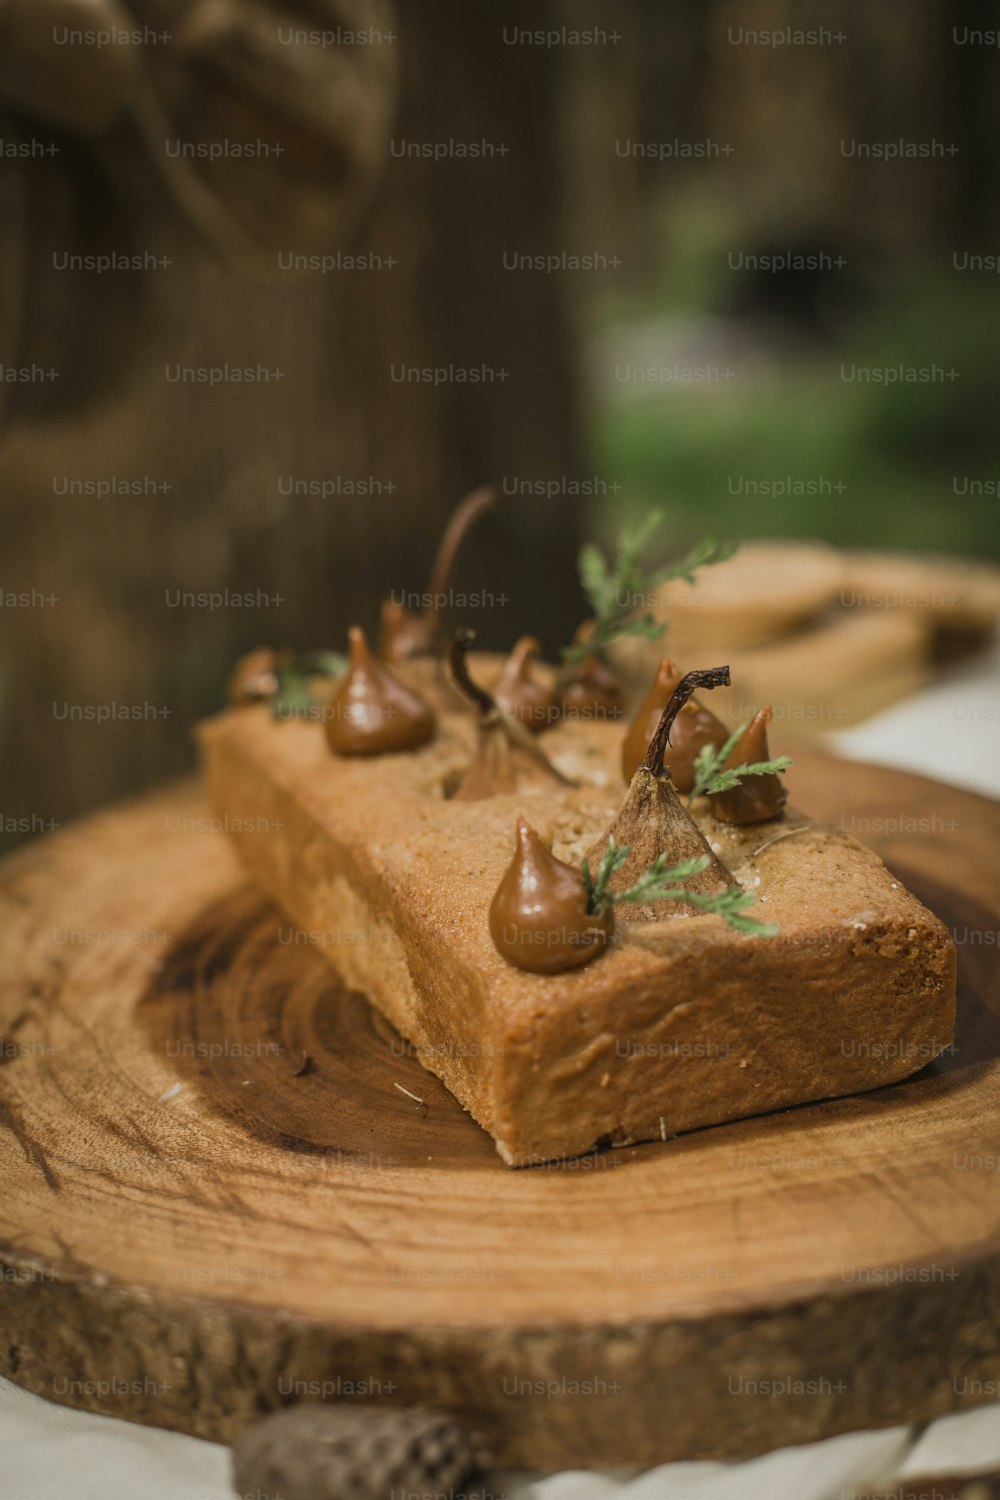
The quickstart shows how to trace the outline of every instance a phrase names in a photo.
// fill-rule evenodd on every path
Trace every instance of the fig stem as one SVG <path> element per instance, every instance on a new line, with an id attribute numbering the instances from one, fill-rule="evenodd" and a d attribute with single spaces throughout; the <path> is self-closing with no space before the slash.
<path id="1" fill-rule="evenodd" d="M 459 549 L 466 536 L 480 516 L 496 502 L 497 492 L 493 486 L 483 486 L 471 492 L 453 511 L 440 541 L 431 574 L 428 589 L 430 600 L 424 612 L 425 619 L 436 619 L 440 613 L 439 602 L 447 590 Z"/>
<path id="2" fill-rule="evenodd" d="M 479 709 L 483 717 L 497 711 L 496 700 L 489 693 L 474 682 L 469 674 L 467 658 L 470 649 L 476 638 L 475 630 L 464 627 L 454 633 L 449 650 L 449 667 L 456 685 Z"/>
<path id="3" fill-rule="evenodd" d="M 670 743 L 670 732 L 677 715 L 696 691 L 730 685 L 730 668 L 726 665 L 708 669 L 694 669 L 682 677 L 665 706 L 655 732 L 650 742 L 642 766 L 656 776 L 663 775 L 666 748 Z"/>
<path id="4" fill-rule="evenodd" d="M 558 781 L 567 786 L 575 786 L 575 782 L 556 767 L 537 744 L 531 733 L 518 719 L 503 711 L 492 695 L 474 682 L 468 671 L 467 654 L 476 637 L 475 630 L 465 627 L 455 631 L 449 650 L 449 666 L 456 687 L 480 709 L 480 728 L 501 730 L 509 745 L 521 749 Z"/>

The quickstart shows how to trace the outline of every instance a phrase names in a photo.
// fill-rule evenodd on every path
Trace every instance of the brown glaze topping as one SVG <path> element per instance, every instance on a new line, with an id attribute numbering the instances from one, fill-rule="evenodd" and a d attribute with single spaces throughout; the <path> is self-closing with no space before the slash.
<path id="1" fill-rule="evenodd" d="M 558 716 L 554 688 L 545 686 L 532 675 L 531 669 L 540 649 L 539 642 L 532 636 L 523 636 L 517 642 L 507 658 L 493 687 L 492 694 L 496 703 L 504 713 L 519 720 L 533 733 L 540 733 Z"/>
<path id="2" fill-rule="evenodd" d="M 780 775 L 775 773 L 747 777 L 738 786 L 726 791 L 711 794 L 709 799 L 713 815 L 721 821 L 739 825 L 748 825 L 773 819 L 782 816 L 787 798 L 787 791 Z M 773 716 L 771 706 L 766 706 L 756 713 L 724 763 L 724 770 L 772 759 L 768 745 L 767 727 Z"/>
<path id="3" fill-rule="evenodd" d="M 326 724 L 326 738 L 332 750 L 341 755 L 370 755 L 417 749 L 433 736 L 435 725 L 434 714 L 422 698 L 403 684 L 371 653 L 364 631 L 353 626 L 349 632 L 349 665 L 346 673 L 337 684 L 330 702 Z"/>
<path id="4" fill-rule="evenodd" d="M 508 962 L 531 973 L 552 974 L 580 967 L 603 952 L 614 929 L 614 914 L 610 908 L 599 917 L 588 914 L 586 893 L 581 872 L 555 857 L 524 818 L 518 819 L 516 852 L 498 887 L 489 911 L 489 929 L 496 949 Z"/>

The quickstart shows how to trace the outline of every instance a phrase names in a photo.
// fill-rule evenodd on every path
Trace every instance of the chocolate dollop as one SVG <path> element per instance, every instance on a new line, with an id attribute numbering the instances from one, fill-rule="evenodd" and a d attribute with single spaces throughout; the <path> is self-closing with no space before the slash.
<path id="1" fill-rule="evenodd" d="M 720 821 L 738 825 L 748 825 L 777 818 L 782 816 L 787 798 L 787 791 L 780 775 L 776 773 L 747 776 L 739 785 L 728 790 L 711 794 L 709 800 L 713 814 Z M 724 763 L 724 770 L 770 760 L 767 727 L 773 716 L 771 707 L 767 706 L 757 711 Z"/>
<path id="2" fill-rule="evenodd" d="M 586 891 L 580 871 L 555 857 L 523 817 L 518 820 L 515 856 L 500 882 L 490 907 L 489 928 L 495 947 L 506 960 L 517 967 L 535 973 L 552 974 L 580 967 L 602 954 L 614 929 L 614 914 L 610 908 L 599 916 L 588 914 Z"/>
<path id="3" fill-rule="evenodd" d="M 681 793 L 688 793 L 694 785 L 694 768 L 698 753 L 706 743 L 718 749 L 726 742 L 727 734 L 724 725 L 707 708 L 689 700 L 677 713 L 672 724 L 669 743 L 664 748 L 663 765 L 669 770 L 676 790 Z M 670 659 L 663 659 L 645 699 L 626 733 L 622 748 L 622 769 L 624 778 L 628 783 L 646 756 L 647 750 L 660 722 L 662 713 L 681 680 L 680 669 Z"/>
<path id="4" fill-rule="evenodd" d="M 642 763 L 651 740 L 659 724 L 663 711 L 682 675 L 678 666 L 670 659 L 664 658 L 660 661 L 652 683 L 640 707 L 626 730 L 621 750 L 621 760 L 623 779 L 629 784 L 635 771 Z"/>
<path id="5" fill-rule="evenodd" d="M 695 765 L 699 752 L 707 744 L 719 750 L 728 738 L 726 728 L 710 710 L 693 701 L 684 705 L 677 714 L 671 730 L 670 741 L 664 755 L 664 765 L 669 770 L 676 789 L 683 794 L 690 792 L 695 783 Z"/>
<path id="6" fill-rule="evenodd" d="M 499 708 L 506 714 L 519 720 L 533 733 L 539 733 L 549 725 L 558 714 L 554 688 L 539 681 L 532 673 L 532 666 L 540 650 L 539 642 L 532 636 L 523 636 L 518 640 L 504 663 L 492 689 L 492 695 Z"/>
<path id="7" fill-rule="evenodd" d="M 421 697 L 405 685 L 372 654 L 363 630 L 353 626 L 349 632 L 349 665 L 346 674 L 339 681 L 330 700 L 326 722 L 326 738 L 332 750 L 341 755 L 370 755 L 416 749 L 432 737 L 435 726 L 435 715 Z"/>

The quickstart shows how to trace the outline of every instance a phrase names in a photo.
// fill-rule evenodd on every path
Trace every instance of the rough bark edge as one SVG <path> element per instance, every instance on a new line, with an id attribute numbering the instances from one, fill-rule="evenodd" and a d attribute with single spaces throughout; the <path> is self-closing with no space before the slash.
<path id="1" fill-rule="evenodd" d="M 139 1288 L 105 1286 L 2 1256 L 0 1371 L 27 1389 L 69 1406 L 230 1444 L 246 1425 L 294 1400 L 320 1399 L 321 1391 L 290 1391 L 289 1382 L 341 1383 L 326 1399 L 386 1400 L 391 1405 L 425 1404 L 451 1411 L 484 1436 L 501 1466 L 543 1469 L 704 1459 L 735 1459 L 856 1430 L 928 1420 L 992 1400 L 989 1383 L 1000 1379 L 1000 1256 L 995 1247 L 963 1267 L 930 1267 L 931 1279 L 833 1293 L 711 1317 L 646 1323 L 385 1331 L 331 1326 L 235 1304 L 161 1298 Z M 818 1390 L 784 1397 L 745 1394 L 740 1381 L 812 1381 Z M 542 1389 L 515 1396 L 511 1384 L 592 1382 L 591 1393 Z M 958 1372 L 967 1385 L 983 1382 L 983 1391 L 956 1390 Z M 132 1385 L 127 1391 L 88 1389 L 113 1382 Z"/>

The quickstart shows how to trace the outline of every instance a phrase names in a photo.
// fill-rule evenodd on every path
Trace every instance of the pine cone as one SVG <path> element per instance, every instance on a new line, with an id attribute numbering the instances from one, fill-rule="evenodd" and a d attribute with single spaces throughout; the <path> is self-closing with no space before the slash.
<path id="1" fill-rule="evenodd" d="M 269 1416 L 241 1434 L 233 1448 L 233 1485 L 238 1494 L 260 1494 L 271 1500 L 386 1500 L 407 1490 L 474 1496 L 471 1487 L 483 1481 L 489 1460 L 468 1435 L 450 1416 L 419 1409 L 391 1409 L 349 1404 L 301 1404 Z"/>
<path id="2" fill-rule="evenodd" d="M 858 1495 L 856 1500 L 1000 1500 L 1000 1472 L 992 1471 L 986 1473 L 951 1476 L 914 1476 L 894 1480 Z"/>

